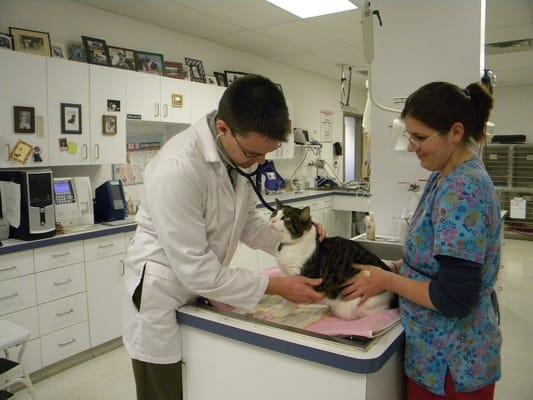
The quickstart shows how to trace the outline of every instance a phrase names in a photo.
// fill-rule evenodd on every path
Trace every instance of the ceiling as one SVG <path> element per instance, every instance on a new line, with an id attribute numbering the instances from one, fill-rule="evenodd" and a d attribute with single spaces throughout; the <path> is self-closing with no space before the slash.
<path id="1" fill-rule="evenodd" d="M 353 21 L 360 21 L 360 10 L 356 10 L 303 20 L 263 0 L 72 0 L 77 2 L 107 10 L 122 15 L 208 40 L 217 43 L 251 53 L 337 80 L 340 72 L 339 63 L 365 68 L 363 55 L 360 24 Z M 486 43 L 533 38 L 533 0 L 487 0 Z M 533 84 L 533 48 L 528 51 L 487 55 L 486 66 L 496 72 L 498 86 Z M 362 86 L 365 76 L 356 73 L 353 80 L 356 85 Z"/>

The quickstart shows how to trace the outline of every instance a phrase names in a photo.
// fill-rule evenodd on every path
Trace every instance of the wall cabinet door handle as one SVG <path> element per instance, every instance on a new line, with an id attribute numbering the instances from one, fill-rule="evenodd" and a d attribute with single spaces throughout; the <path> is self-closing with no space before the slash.
<path id="1" fill-rule="evenodd" d="M 10 152 L 11 154 L 10 146 L 9 144 L 5 144 L 5 147 L 6 145 L 8 149 L 7 154 L 7 161 L 10 161 Z"/>
<path id="2" fill-rule="evenodd" d="M 59 347 L 63 347 L 73 343 L 77 340 L 74 338 L 72 338 L 72 339 L 68 341 L 63 343 L 59 343 L 58 345 Z"/>
<path id="3" fill-rule="evenodd" d="M 18 297 L 18 293 L 16 291 L 15 293 L 7 296 L 0 297 L 0 300 L 5 300 L 16 297 L 17 295 Z"/>
<path id="4" fill-rule="evenodd" d="M 168 115 L 168 104 L 164 104 L 164 117 L 166 118 Z"/>
<path id="5" fill-rule="evenodd" d="M 155 117 L 159 117 L 160 111 L 160 107 L 159 103 L 155 103 Z"/>
<path id="6" fill-rule="evenodd" d="M 121 276 L 124 276 L 125 274 L 125 265 L 124 260 L 120 260 L 121 266 Z"/>
<path id="7" fill-rule="evenodd" d="M 13 270 L 17 268 L 16 266 L 13 266 L 9 267 L 0 269 L 0 272 L 4 272 Z"/>
<path id="8" fill-rule="evenodd" d="M 63 316 L 74 312 L 74 311 L 71 307 L 70 309 L 64 312 L 60 313 L 56 313 L 56 316 Z"/>
<path id="9" fill-rule="evenodd" d="M 58 282 L 54 282 L 54 285 L 57 286 L 59 286 L 70 283 L 73 281 L 69 278 L 63 281 Z"/>
<path id="10" fill-rule="evenodd" d="M 99 145 L 100 144 L 95 144 L 95 159 L 99 159 L 100 158 Z"/>
<path id="11" fill-rule="evenodd" d="M 84 157 L 82 158 L 87 159 L 88 157 L 88 148 L 87 144 L 83 144 L 84 150 Z"/>
<path id="12" fill-rule="evenodd" d="M 56 258 L 58 257 L 62 257 L 66 256 L 70 254 L 69 252 L 64 252 L 66 253 L 56 254 L 52 254 L 52 257 Z"/>

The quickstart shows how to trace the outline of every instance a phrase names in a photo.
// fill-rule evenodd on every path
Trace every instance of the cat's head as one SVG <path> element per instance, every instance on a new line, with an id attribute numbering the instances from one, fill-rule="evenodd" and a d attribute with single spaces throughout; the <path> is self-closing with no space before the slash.
<path id="1" fill-rule="evenodd" d="M 306 232 L 310 230 L 313 226 L 310 211 L 310 207 L 299 208 L 283 205 L 280 201 L 276 199 L 276 205 L 277 209 L 271 214 L 270 223 L 271 228 L 281 236 L 281 241 L 292 241 L 302 236 Z"/>

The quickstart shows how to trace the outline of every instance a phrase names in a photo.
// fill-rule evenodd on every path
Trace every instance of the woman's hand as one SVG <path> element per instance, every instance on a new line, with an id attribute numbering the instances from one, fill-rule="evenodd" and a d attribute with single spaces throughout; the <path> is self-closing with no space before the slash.
<path id="1" fill-rule="evenodd" d="M 326 230 L 322 224 L 318 223 L 314 223 L 314 224 L 316 228 L 319 239 L 320 242 L 327 238 L 327 234 Z"/>
<path id="2" fill-rule="evenodd" d="M 354 264 L 353 267 L 361 271 L 356 276 L 349 281 L 349 286 L 344 289 L 342 293 L 343 295 L 343 300 L 350 300 L 358 298 L 362 298 L 360 304 L 364 303 L 367 299 L 376 295 L 385 290 L 383 282 L 386 278 L 386 275 L 391 273 L 379 267 L 368 265 Z"/>

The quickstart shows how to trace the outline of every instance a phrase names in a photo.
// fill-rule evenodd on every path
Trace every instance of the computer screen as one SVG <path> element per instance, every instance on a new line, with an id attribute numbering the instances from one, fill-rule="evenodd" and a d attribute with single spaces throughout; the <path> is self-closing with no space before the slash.
<path id="1" fill-rule="evenodd" d="M 70 179 L 65 179 L 63 180 L 54 180 L 54 186 L 53 184 L 54 189 L 55 203 L 57 204 L 74 203 L 75 201 L 74 190 L 73 192 L 72 184 Z"/>

